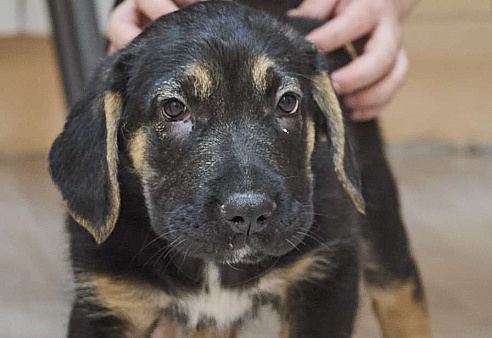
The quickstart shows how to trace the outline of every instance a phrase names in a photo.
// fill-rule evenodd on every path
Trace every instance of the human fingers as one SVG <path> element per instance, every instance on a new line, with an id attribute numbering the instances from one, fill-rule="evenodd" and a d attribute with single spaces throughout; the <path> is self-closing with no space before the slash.
<path id="1" fill-rule="evenodd" d="M 171 0 L 135 0 L 137 10 L 141 12 L 148 18 L 152 21 L 160 17 L 161 16 L 177 10 L 179 9 L 177 5 Z"/>
<path id="2" fill-rule="evenodd" d="M 336 71 L 332 75 L 332 79 L 335 88 L 338 94 L 349 94 L 361 89 L 369 86 L 376 82 L 389 72 L 395 64 L 401 42 L 400 29 L 398 23 L 387 20 L 378 25 L 372 36 L 366 45 L 363 54 L 358 57 L 346 66 Z"/>
<path id="3" fill-rule="evenodd" d="M 179 6 L 177 7 L 181 7 L 180 8 L 188 6 L 198 2 L 203 2 L 208 0 L 174 0 L 175 4 Z"/>
<path id="4" fill-rule="evenodd" d="M 107 36 L 111 44 L 110 53 L 123 48 L 132 40 L 141 33 L 141 29 L 138 25 L 139 20 L 137 11 L 134 0 L 126 0 L 116 7 L 109 17 L 107 29 Z"/>
<path id="5" fill-rule="evenodd" d="M 371 32 L 376 25 L 379 17 L 379 13 L 375 13 L 372 5 L 366 1 L 352 1 L 336 16 L 331 20 L 307 35 L 307 39 L 316 44 L 322 51 L 327 52 L 337 49 Z"/>
<path id="6" fill-rule="evenodd" d="M 359 122 L 363 122 L 371 120 L 377 118 L 380 114 L 384 107 L 385 106 L 377 106 L 379 107 L 375 107 L 364 109 L 356 110 L 352 112 L 351 119 L 354 121 Z"/>
<path id="7" fill-rule="evenodd" d="M 330 17 L 336 5 L 340 1 L 336 0 L 304 0 L 298 7 L 289 11 L 288 14 L 292 16 L 298 16 L 311 18 L 321 20 L 325 20 Z"/>
<path id="8" fill-rule="evenodd" d="M 344 101 L 346 106 L 355 110 L 361 111 L 380 106 L 384 106 L 388 104 L 394 96 L 397 90 L 401 87 L 405 80 L 408 70 L 408 59 L 405 51 L 403 48 L 399 51 L 396 63 L 390 73 L 376 83 L 353 94 L 346 96 Z"/>

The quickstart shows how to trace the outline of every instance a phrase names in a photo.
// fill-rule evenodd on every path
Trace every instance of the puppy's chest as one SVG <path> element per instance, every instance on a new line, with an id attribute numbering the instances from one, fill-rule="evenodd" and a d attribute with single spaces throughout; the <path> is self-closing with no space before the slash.
<path id="1" fill-rule="evenodd" d="M 185 295 L 174 300 L 171 307 L 176 316 L 181 320 L 186 323 L 186 326 L 193 328 L 204 326 L 224 328 L 228 327 L 245 319 L 253 317 L 260 307 L 267 304 L 266 299 L 271 299 L 267 295 L 256 288 L 250 290 L 230 289 L 221 286 L 219 274 L 219 269 L 214 265 L 207 266 L 206 277 L 206 281 L 204 287 L 196 293 Z"/>

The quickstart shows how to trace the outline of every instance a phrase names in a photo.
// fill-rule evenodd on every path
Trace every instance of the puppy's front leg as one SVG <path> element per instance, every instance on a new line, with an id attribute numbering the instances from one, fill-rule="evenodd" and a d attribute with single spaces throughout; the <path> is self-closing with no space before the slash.
<path id="1" fill-rule="evenodd" d="M 358 303 L 358 267 L 357 260 L 354 256 L 349 263 L 332 275 L 321 281 L 305 282 L 290 290 L 283 313 L 283 320 L 281 338 L 345 338 L 351 336 Z"/>

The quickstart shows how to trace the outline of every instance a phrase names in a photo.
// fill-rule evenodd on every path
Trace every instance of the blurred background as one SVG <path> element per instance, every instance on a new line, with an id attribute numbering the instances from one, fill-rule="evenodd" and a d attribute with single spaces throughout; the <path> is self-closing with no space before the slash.
<path id="1" fill-rule="evenodd" d="M 492 161 L 492 0 L 423 0 L 405 25 L 405 44 L 410 58 L 410 72 L 405 86 L 382 116 L 382 123 L 390 157 L 401 191 L 404 216 L 426 287 L 435 337 L 473 337 L 488 338 L 492 335 Z M 70 276 L 66 256 L 67 251 L 63 228 L 63 206 L 59 195 L 51 183 L 47 171 L 46 157 L 51 143 L 62 128 L 67 110 L 46 0 L 0 0 L 0 337 L 63 337 L 65 332 L 71 296 Z M 377 328 L 370 313 L 367 300 L 363 299 L 356 337 L 378 337 Z M 95 0 L 99 25 L 103 30 L 113 0 Z"/>

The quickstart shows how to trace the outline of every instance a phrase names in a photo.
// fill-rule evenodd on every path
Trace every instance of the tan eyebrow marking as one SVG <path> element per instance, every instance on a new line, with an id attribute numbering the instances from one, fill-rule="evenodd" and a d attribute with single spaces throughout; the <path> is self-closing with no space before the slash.
<path id="1" fill-rule="evenodd" d="M 185 73 L 186 75 L 193 78 L 194 82 L 194 86 L 195 94 L 202 99 L 206 99 L 212 94 L 213 88 L 213 84 L 211 71 L 211 67 L 205 63 L 194 63 L 185 67 Z"/>
<path id="2" fill-rule="evenodd" d="M 267 87 L 268 81 L 268 70 L 274 67 L 275 65 L 271 59 L 264 55 L 260 55 L 255 59 L 253 63 L 251 73 L 252 71 L 252 77 L 255 88 L 259 91 L 265 91 Z"/>

